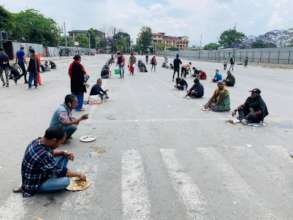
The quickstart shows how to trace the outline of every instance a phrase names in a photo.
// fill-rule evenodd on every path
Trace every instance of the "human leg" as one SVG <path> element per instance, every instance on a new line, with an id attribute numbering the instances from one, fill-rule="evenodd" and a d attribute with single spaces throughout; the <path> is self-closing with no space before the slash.
<path id="1" fill-rule="evenodd" d="M 24 80 L 26 84 L 28 82 L 27 79 L 27 72 L 25 68 L 25 64 L 23 62 L 19 62 L 18 64 L 20 67 L 22 71 L 22 75 L 21 73 L 20 77 L 23 76 L 24 76 Z"/>
<path id="2" fill-rule="evenodd" d="M 70 138 L 77 129 L 77 126 L 75 125 L 66 125 L 68 126 L 64 126 L 63 128 L 66 134 L 67 139 Z"/>
<path id="3" fill-rule="evenodd" d="M 33 73 L 31 72 L 29 72 L 28 86 L 28 88 L 31 88 L 33 79 Z"/>

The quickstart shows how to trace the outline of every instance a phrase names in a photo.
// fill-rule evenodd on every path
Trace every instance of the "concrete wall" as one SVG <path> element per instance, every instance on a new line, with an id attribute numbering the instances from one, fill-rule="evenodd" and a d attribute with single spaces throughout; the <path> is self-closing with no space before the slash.
<path id="1" fill-rule="evenodd" d="M 205 50 L 195 51 L 191 50 L 171 51 L 161 51 L 157 54 L 164 56 L 164 55 L 168 56 L 175 57 L 178 52 L 182 58 L 187 58 L 193 60 L 199 60 L 219 62 L 225 62 L 223 61 L 228 60 L 231 56 L 235 57 L 236 63 L 244 62 L 245 57 L 249 57 L 249 62 L 254 63 L 259 63 L 282 64 L 293 64 L 293 48 L 266 48 L 262 49 L 231 49 L 209 50 L 211 51 Z"/>

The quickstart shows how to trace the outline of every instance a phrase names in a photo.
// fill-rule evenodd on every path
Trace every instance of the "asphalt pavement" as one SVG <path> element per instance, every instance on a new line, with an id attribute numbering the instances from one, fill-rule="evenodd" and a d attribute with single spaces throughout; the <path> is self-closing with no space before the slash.
<path id="1" fill-rule="evenodd" d="M 236 86 L 229 89 L 231 96 L 231 105 L 233 109 L 244 102 L 249 95 L 249 90 L 256 87 L 262 89 L 262 95 L 267 104 L 270 114 L 265 120 L 265 126 L 257 127 L 227 124 L 225 121 L 231 118 L 231 113 L 202 112 L 201 108 L 208 100 L 217 85 L 210 81 L 216 67 L 222 71 L 222 64 L 192 61 L 193 65 L 208 72 L 208 80 L 202 82 L 205 88 L 205 97 L 199 100 L 185 99 L 185 92 L 175 90 L 172 81 L 172 70 L 160 68 L 163 58 L 158 58 L 157 72 L 137 73 L 132 77 L 126 72 L 124 81 L 113 75 L 111 79 L 103 81 L 103 87 L 109 89 L 110 100 L 102 104 L 86 106 L 86 111 L 89 115 L 89 120 L 81 123 L 71 142 L 60 148 L 75 152 L 76 160 L 69 163 L 69 168 L 85 172 L 92 184 L 85 192 L 63 192 L 37 195 L 24 200 L 21 195 L 12 193 L 12 189 L 20 183 L 20 165 L 26 146 L 35 138 L 43 135 L 48 126 L 54 110 L 63 102 L 64 96 L 70 92 L 69 78 L 67 72 L 71 58 L 56 59 L 57 69 L 42 74 L 44 84 L 37 89 L 28 90 L 21 79 L 18 85 L 11 84 L 10 88 L 0 88 L 1 107 L 0 112 L 0 176 L 0 220 L 34 219 L 53 220 L 57 219 L 142 220 L 202 220 L 259 220 L 278 219 L 289 220 L 293 219 L 293 161 L 289 154 L 293 151 L 292 141 L 293 123 L 292 115 L 293 71 L 286 69 L 273 69 L 254 66 L 236 66 L 234 73 L 236 80 Z M 82 62 L 90 75 L 90 84 L 93 85 L 109 55 L 98 55 L 90 57 L 82 57 Z M 93 135 L 97 137 L 96 142 L 85 144 L 78 140 L 83 135 Z M 193 79 L 188 75 L 187 80 L 190 86 Z"/>

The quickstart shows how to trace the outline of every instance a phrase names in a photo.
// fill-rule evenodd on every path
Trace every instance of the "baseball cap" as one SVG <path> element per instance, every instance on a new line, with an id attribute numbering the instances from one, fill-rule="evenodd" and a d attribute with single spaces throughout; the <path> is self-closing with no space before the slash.
<path id="1" fill-rule="evenodd" d="M 261 90 L 257 88 L 254 89 L 249 91 L 252 93 L 254 93 L 261 94 Z"/>

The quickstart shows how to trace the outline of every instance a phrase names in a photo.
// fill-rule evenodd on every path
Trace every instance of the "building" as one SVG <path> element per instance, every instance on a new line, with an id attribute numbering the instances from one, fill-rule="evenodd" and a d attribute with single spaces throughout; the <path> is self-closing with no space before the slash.
<path id="1" fill-rule="evenodd" d="M 168 36 L 164 33 L 158 32 L 160 33 L 153 33 L 152 39 L 154 48 L 155 47 L 160 47 L 160 49 L 163 45 L 164 49 L 173 48 L 183 49 L 188 48 L 189 41 L 188 37 L 184 36 L 178 36 L 180 37 L 172 36 Z"/>

